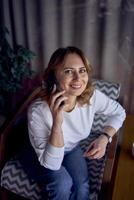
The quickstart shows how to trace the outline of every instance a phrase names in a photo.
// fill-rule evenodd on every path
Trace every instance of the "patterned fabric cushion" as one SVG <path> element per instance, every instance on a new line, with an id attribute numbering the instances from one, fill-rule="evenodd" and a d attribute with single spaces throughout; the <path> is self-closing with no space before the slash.
<path id="1" fill-rule="evenodd" d="M 19 160 L 15 159 L 17 158 L 15 157 L 13 158 L 7 162 L 2 171 L 1 176 L 1 186 L 5 188 L 10 191 L 14 192 L 15 194 L 19 194 L 20 196 L 25 197 L 28 199 L 33 200 L 41 200 L 40 188 L 39 187 L 34 180 L 29 179 L 27 175 L 23 169 L 21 164 L 20 164 Z"/>
<path id="2" fill-rule="evenodd" d="M 120 92 L 120 84 L 107 81 L 101 80 L 93 79 L 93 83 L 95 86 L 97 88 L 102 92 L 111 98 L 116 100 L 117 99 L 119 98 Z"/>
<path id="3" fill-rule="evenodd" d="M 19 195 L 28 198 L 26 199 L 37 200 L 41 200 L 40 188 L 39 187 L 34 181 L 29 179 L 23 169 L 19 161 L 15 158 L 14 158 L 9 161 L 6 164 L 2 171 L 1 178 L 1 186 Z M 101 188 L 102 179 L 103 175 L 106 157 L 107 153 L 103 158 L 102 158 L 98 160 L 94 159 L 87 159 L 88 168 L 91 188 L 90 189 L 90 195 L 89 200 L 97 200 L 98 198 L 98 194 Z M 85 151 L 91 141 L 98 137 L 105 123 L 106 118 L 98 115 L 96 115 L 94 121 L 91 134 L 90 133 L 89 137 L 81 142 L 81 148 Z M 101 90 L 103 92 L 110 97 L 114 99 L 118 99 L 120 90 L 120 85 L 118 84 L 113 83 L 101 80 L 93 80 L 93 81 L 97 88 Z"/>
<path id="4" fill-rule="evenodd" d="M 102 179 L 104 170 L 105 163 L 106 157 L 106 153 L 105 156 L 102 158 L 98 160 L 99 159 L 87 159 L 88 171 L 89 175 L 90 187 L 90 193 L 89 200 L 94 200 L 98 199 L 98 194 L 101 188 Z M 84 152 L 88 147 L 91 142 L 98 137 L 99 137 L 100 133 L 97 133 L 91 132 L 89 137 L 86 139 L 82 141 L 81 142 L 81 147 Z"/>
<path id="5" fill-rule="evenodd" d="M 93 82 L 95 86 L 95 87 L 108 96 L 113 99 L 116 100 L 119 98 L 120 90 L 120 84 L 116 83 L 112 83 L 107 81 L 101 80 L 95 80 L 94 78 Z M 96 114 L 94 118 L 94 120 L 92 128 L 92 132 L 100 132 L 105 125 L 106 119 L 106 117 L 101 115 L 101 118 L 99 114 Z"/>

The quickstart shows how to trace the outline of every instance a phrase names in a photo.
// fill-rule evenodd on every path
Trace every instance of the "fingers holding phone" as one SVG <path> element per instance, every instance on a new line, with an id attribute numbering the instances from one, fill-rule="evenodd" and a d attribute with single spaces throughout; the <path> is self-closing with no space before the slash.
<path id="1" fill-rule="evenodd" d="M 66 103 L 66 101 L 68 98 L 64 95 L 65 93 L 64 89 L 63 91 L 57 92 L 52 96 L 52 104 L 56 111 L 57 110 L 60 109 L 58 110 L 63 110 L 64 107 Z"/>
<path id="2" fill-rule="evenodd" d="M 55 83 L 51 94 L 51 95 L 49 104 L 51 112 L 52 112 L 53 118 L 54 120 L 58 121 L 59 124 L 62 120 L 62 112 L 63 110 L 66 105 L 66 100 L 68 99 L 65 95 L 65 90 L 59 91 L 57 91 L 56 85 Z"/>
<path id="3" fill-rule="evenodd" d="M 54 85 L 51 97 L 51 103 L 53 106 L 54 104 L 56 108 L 60 107 L 60 108 L 64 106 L 65 102 L 66 99 L 67 101 L 67 97 L 63 94 L 65 94 L 65 90 L 59 90 L 59 87 L 58 89 L 56 84 L 54 84 Z"/>

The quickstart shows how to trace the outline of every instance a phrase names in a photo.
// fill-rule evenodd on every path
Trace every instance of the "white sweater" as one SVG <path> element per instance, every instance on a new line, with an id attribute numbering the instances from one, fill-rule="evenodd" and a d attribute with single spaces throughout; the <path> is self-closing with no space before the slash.
<path id="1" fill-rule="evenodd" d="M 90 101 L 90 105 L 78 106 L 77 104 L 71 112 L 63 112 L 63 122 L 62 127 L 64 138 L 64 147 L 55 147 L 48 143 L 49 137 L 51 133 L 52 121 L 52 116 L 48 105 L 46 101 L 37 100 L 29 107 L 28 114 L 28 125 L 29 135 L 30 141 L 38 157 L 40 164 L 45 167 L 54 170 L 56 170 L 60 168 L 64 155 L 64 151 L 68 151 L 75 147 L 81 140 L 86 138 L 90 133 L 95 113 L 106 115 L 108 119 L 105 125 L 107 126 L 111 126 L 117 130 L 121 127 L 125 118 L 125 111 L 119 103 L 111 99 L 104 94 L 98 90 L 95 90 L 93 95 Z"/>

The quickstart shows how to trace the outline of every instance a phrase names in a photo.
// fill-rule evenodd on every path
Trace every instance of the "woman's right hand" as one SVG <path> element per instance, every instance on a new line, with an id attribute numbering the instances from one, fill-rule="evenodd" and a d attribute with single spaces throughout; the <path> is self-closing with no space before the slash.
<path id="1" fill-rule="evenodd" d="M 52 94 L 50 98 L 49 104 L 53 119 L 53 123 L 51 133 L 49 140 L 50 143 L 54 146 L 59 147 L 63 147 L 64 145 L 64 141 L 63 134 L 61 126 L 63 122 L 63 114 L 62 116 L 63 110 L 66 104 L 65 101 L 68 98 L 64 95 L 65 93 L 65 91 L 56 92 L 56 84 L 53 89 Z M 64 103 L 64 104 L 62 103 L 63 101 Z"/>
<path id="2" fill-rule="evenodd" d="M 63 119 L 62 113 L 65 106 L 66 106 L 66 102 L 67 98 L 64 94 L 65 94 L 65 90 L 59 91 L 61 92 L 56 92 L 56 86 L 55 84 L 50 98 L 49 104 L 53 119 L 53 126 L 60 126 L 62 125 Z"/>

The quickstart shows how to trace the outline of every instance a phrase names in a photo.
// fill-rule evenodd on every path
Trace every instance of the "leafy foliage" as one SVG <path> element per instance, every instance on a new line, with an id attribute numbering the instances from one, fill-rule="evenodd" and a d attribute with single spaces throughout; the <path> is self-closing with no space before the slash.
<path id="1" fill-rule="evenodd" d="M 15 92 L 20 89 L 22 88 L 22 82 L 24 78 L 30 78 L 34 72 L 30 69 L 30 63 L 33 58 L 35 55 L 32 51 L 20 45 L 16 45 L 15 49 L 12 48 L 8 41 L 6 37 L 9 33 L 7 29 L 8 28 L 2 27 L 0 29 L 0 93 L 7 92 Z"/>

